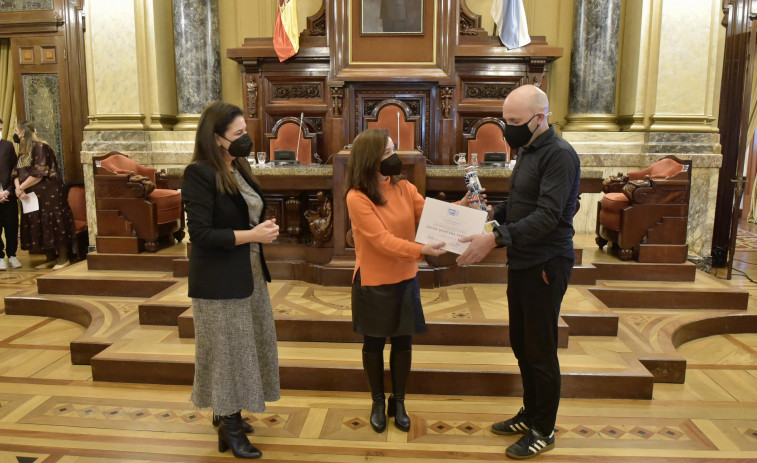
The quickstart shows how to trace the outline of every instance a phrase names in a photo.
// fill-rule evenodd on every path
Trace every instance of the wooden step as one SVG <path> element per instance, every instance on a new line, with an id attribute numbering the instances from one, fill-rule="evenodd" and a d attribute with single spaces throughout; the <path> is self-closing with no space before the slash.
<path id="1" fill-rule="evenodd" d="M 692 262 L 687 262 L 679 264 L 643 263 L 639 263 L 631 261 L 618 261 L 616 262 L 593 262 L 592 264 L 597 270 L 597 279 L 604 280 L 658 281 L 694 281 L 696 274 L 696 267 Z"/>
<path id="2" fill-rule="evenodd" d="M 65 268 L 37 278 L 37 290 L 39 294 L 94 295 L 102 296 L 151 297 L 177 283 L 170 273 L 141 271 L 121 270 L 100 271 L 94 274 L 89 271 L 86 260 Z"/>
<path id="3" fill-rule="evenodd" d="M 508 321 L 492 322 L 473 322 L 455 321 L 451 322 L 427 321 L 427 332 L 413 337 L 414 344 L 433 345 L 477 346 L 510 346 Z M 320 342 L 362 342 L 362 335 L 354 333 L 351 319 L 345 318 L 339 320 L 331 319 L 289 319 L 276 317 L 276 325 L 277 339 L 281 341 Z M 190 308 L 178 317 L 179 338 L 194 338 L 194 326 L 192 313 Z M 558 323 L 558 347 L 567 347 L 570 328 L 564 320 L 560 319 Z"/>
<path id="4" fill-rule="evenodd" d="M 621 288 L 597 287 L 589 290 L 609 308 L 639 308 L 672 309 L 704 309 L 727 310 L 747 310 L 749 295 L 748 291 L 705 289 L 652 288 Z"/>
<path id="5" fill-rule="evenodd" d="M 172 272 L 174 267 L 174 260 L 187 257 L 178 252 L 169 254 L 165 253 L 117 254 L 92 252 L 87 255 L 87 265 L 90 270 L 122 270 L 145 271 L 155 271 Z"/>
<path id="6" fill-rule="evenodd" d="M 517 396 L 522 395 L 521 382 L 516 360 L 509 348 L 495 347 L 416 346 L 413 352 L 413 368 L 408 388 L 408 393 L 460 395 Z M 279 341 L 279 363 L 282 388 L 333 391 L 367 391 L 367 384 L 361 364 L 361 345 L 352 343 L 300 343 Z M 154 346 L 145 347 L 136 342 L 115 344 L 92 358 L 93 380 L 106 381 L 169 384 L 192 384 L 194 370 L 193 344 L 166 335 L 162 342 L 164 351 L 169 353 L 157 354 Z M 585 398 L 606 398 L 651 399 L 654 378 L 632 354 L 617 353 L 611 359 L 591 356 L 561 348 L 562 397 Z M 389 372 L 385 371 L 385 381 L 389 386 Z"/>

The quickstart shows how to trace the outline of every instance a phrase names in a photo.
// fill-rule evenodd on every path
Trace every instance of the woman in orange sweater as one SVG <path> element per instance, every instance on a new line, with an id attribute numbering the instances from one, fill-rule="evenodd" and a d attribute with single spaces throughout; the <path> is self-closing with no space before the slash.
<path id="1" fill-rule="evenodd" d="M 414 186 L 400 175 L 402 161 L 394 151 L 394 144 L 385 129 L 368 129 L 357 136 L 353 142 L 346 177 L 346 200 L 355 244 L 356 258 L 352 290 L 352 311 L 354 332 L 364 335 L 363 364 L 369 383 L 373 400 L 370 421 L 375 432 L 383 432 L 386 426 L 386 413 L 395 419 L 395 426 L 402 431 L 408 431 L 411 424 L 404 405 L 406 386 L 411 366 L 412 335 L 426 332 L 426 326 L 421 304 L 417 274 L 419 261 L 422 255 L 442 255 L 444 242 L 423 245 L 414 242 L 415 233 L 425 201 Z M 390 364 L 392 390 L 386 410 L 383 383 L 384 364 L 383 352 L 387 336 L 391 339 Z M 468 204 L 466 198 L 460 204 Z"/>

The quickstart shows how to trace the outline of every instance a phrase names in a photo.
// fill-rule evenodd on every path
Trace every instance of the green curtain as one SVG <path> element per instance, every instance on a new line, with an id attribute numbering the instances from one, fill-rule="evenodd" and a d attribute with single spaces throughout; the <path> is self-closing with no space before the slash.
<path id="1" fill-rule="evenodd" d="M 10 49 L 10 39 L 0 39 L 0 117 L 4 122 L 2 137 L 11 140 L 16 124 L 16 113 L 14 93 L 14 79 L 12 57 Z"/>

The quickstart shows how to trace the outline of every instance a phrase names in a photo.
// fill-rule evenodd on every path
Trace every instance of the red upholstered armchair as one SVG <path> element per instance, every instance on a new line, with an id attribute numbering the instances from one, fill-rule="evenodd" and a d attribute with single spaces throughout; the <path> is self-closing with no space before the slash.
<path id="1" fill-rule="evenodd" d="M 80 261 L 84 259 L 87 253 L 89 244 L 88 237 L 88 230 L 85 191 L 83 185 L 79 184 L 67 185 L 67 201 L 72 212 L 76 231 L 72 248 L 72 253 L 75 261 Z"/>
<path id="2" fill-rule="evenodd" d="M 599 201 L 596 228 L 596 241 L 601 250 L 610 241 L 622 260 L 635 259 L 641 262 L 657 262 L 682 263 L 686 261 L 688 247 L 686 243 L 691 177 L 691 161 L 682 161 L 674 156 L 667 156 L 643 170 L 630 172 L 626 175 L 619 174 L 603 181 L 605 196 Z"/>
<path id="3" fill-rule="evenodd" d="M 153 168 L 140 165 L 133 160 L 117 152 L 112 152 L 102 157 L 94 159 L 94 180 L 97 222 L 97 251 L 103 253 L 138 253 L 144 251 L 155 252 L 160 248 L 174 243 L 174 239 L 181 241 L 184 236 L 184 215 L 180 191 L 167 188 L 172 182 L 164 172 L 159 172 Z"/>
<path id="4" fill-rule="evenodd" d="M 276 122 L 271 133 L 265 134 L 269 141 L 269 159 L 273 161 L 275 150 L 289 150 L 295 152 L 297 161 L 301 164 L 310 165 L 316 153 L 316 142 L 315 138 L 316 134 L 311 134 L 309 130 L 305 124 L 302 125 L 302 130 L 300 130 L 300 119 L 293 117 L 285 117 Z"/>

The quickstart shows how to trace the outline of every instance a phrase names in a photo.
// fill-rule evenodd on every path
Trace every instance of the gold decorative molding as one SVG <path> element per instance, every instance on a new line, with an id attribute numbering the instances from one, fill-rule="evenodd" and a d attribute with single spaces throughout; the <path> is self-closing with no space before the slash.
<path id="1" fill-rule="evenodd" d="M 179 131 L 196 131 L 199 122 L 200 114 L 180 114 L 176 116 L 178 121 L 174 127 L 174 130 Z"/>
<path id="2" fill-rule="evenodd" d="M 570 114 L 566 116 L 568 123 L 561 129 L 564 131 L 619 131 L 619 127 L 617 123 L 617 117 L 613 114 Z"/>
<path id="3" fill-rule="evenodd" d="M 714 122 L 716 118 L 712 116 L 702 115 L 653 115 L 651 118 L 651 124 L 648 131 L 655 132 L 689 132 L 716 133 L 719 131 Z"/>
<path id="4" fill-rule="evenodd" d="M 87 131 L 102 130 L 144 130 L 143 116 L 139 114 L 97 114 L 88 116 L 89 124 L 83 129 Z"/>
<path id="5" fill-rule="evenodd" d="M 617 116 L 617 123 L 621 130 L 626 131 L 633 131 L 637 132 L 642 131 L 646 131 L 647 127 L 645 124 L 644 116 L 636 114 L 637 115 L 627 115 Z"/>

